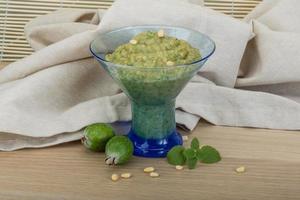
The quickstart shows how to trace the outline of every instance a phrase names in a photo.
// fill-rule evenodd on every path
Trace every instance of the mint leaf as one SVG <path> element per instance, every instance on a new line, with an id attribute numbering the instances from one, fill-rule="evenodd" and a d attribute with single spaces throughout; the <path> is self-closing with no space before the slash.
<path id="1" fill-rule="evenodd" d="M 200 162 L 209 164 L 219 162 L 221 159 L 221 157 L 218 151 L 214 148 L 210 146 L 206 145 L 204 146 L 202 146 L 199 150 L 198 149 L 196 154 L 197 158 Z"/>
<path id="2" fill-rule="evenodd" d="M 197 163 L 198 161 L 197 157 L 193 157 L 195 158 L 190 158 L 186 160 L 187 165 L 189 169 L 193 169 L 196 168 Z"/>
<path id="3" fill-rule="evenodd" d="M 191 148 L 196 150 L 199 149 L 199 142 L 197 138 L 193 138 L 191 142 Z"/>
<path id="4" fill-rule="evenodd" d="M 200 161 L 204 159 L 205 155 L 204 153 L 206 152 L 202 151 L 203 146 L 202 148 L 197 150 L 196 155 L 197 159 Z"/>
<path id="5" fill-rule="evenodd" d="M 190 148 L 187 148 L 189 149 L 185 149 L 183 152 L 183 156 L 184 155 L 186 159 L 197 158 L 196 155 L 196 151 L 194 149 Z"/>
<path id="6" fill-rule="evenodd" d="M 172 165 L 184 165 L 186 160 L 185 155 L 184 157 L 183 153 L 185 149 L 183 146 L 178 145 L 176 146 L 175 146 L 168 152 L 167 157 L 168 163 Z"/>

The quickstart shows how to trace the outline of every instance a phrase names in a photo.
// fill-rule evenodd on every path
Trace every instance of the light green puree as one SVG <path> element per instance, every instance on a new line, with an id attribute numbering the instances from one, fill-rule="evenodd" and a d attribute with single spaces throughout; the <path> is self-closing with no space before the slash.
<path id="1" fill-rule="evenodd" d="M 105 55 L 106 60 L 121 65 L 110 70 L 114 78 L 119 82 L 123 90 L 130 96 L 132 107 L 132 128 L 135 134 L 146 139 L 161 139 L 176 131 L 175 116 L 175 98 L 196 71 L 197 67 L 193 62 L 201 58 L 199 50 L 193 47 L 187 42 L 164 34 L 159 36 L 159 32 L 142 32 L 134 37 L 129 43 L 117 47 L 113 53 Z"/>
<path id="2" fill-rule="evenodd" d="M 134 37 L 132 41 L 136 41 L 136 44 L 128 43 L 120 46 L 111 54 L 106 55 L 106 59 L 111 62 L 119 64 L 140 67 L 162 67 L 166 66 L 168 61 L 172 62 L 176 65 L 193 63 L 193 61 L 197 60 L 201 57 L 198 49 L 192 47 L 190 44 L 183 40 L 168 36 L 159 37 L 157 32 L 142 32 Z"/>

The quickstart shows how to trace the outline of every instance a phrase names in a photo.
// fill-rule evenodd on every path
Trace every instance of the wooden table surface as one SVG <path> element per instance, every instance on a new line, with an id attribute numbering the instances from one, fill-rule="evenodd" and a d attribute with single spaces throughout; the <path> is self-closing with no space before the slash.
<path id="1" fill-rule="evenodd" d="M 300 199 L 300 131 L 286 131 L 227 127 L 213 126 L 202 121 L 195 130 L 190 134 L 188 138 L 197 137 L 203 143 L 215 146 L 221 153 L 223 158 L 220 163 L 209 165 L 200 164 L 195 170 L 176 171 L 173 167 L 167 164 L 165 159 L 150 159 L 134 157 L 128 165 L 117 167 L 109 167 L 104 164 L 104 153 L 95 153 L 85 150 L 79 142 L 75 142 L 42 149 L 28 149 L 11 152 L 0 152 L 0 200 L 25 200 L 29 199 L 48 200 L 113 200 L 117 199 L 128 200 L 136 199 L 141 200 L 199 200 L 203 199 L 218 200 L 240 200 L 244 199 L 267 200 L 279 200 Z M 121 173 L 128 172 L 134 174 L 131 179 L 113 182 L 109 179 L 112 173 Z M 154 166 L 160 174 L 160 178 L 151 178 L 143 173 L 143 167 Z M 242 174 L 235 173 L 234 169 L 239 166 L 246 166 L 246 172 Z M 184 144 L 189 144 L 190 140 Z"/>

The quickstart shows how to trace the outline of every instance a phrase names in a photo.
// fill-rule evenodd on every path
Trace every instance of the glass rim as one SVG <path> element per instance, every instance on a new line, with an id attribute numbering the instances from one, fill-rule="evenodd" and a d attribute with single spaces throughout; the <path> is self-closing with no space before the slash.
<path id="1" fill-rule="evenodd" d="M 95 57 L 105 63 L 111 64 L 117 67 L 133 68 L 142 69 L 165 69 L 179 67 L 187 67 L 191 65 L 199 63 L 202 61 L 206 60 L 214 53 L 216 49 L 216 45 L 214 41 L 208 36 L 207 35 L 195 30 L 183 27 L 178 26 L 158 25 L 140 25 L 136 26 L 127 26 L 123 27 L 107 32 L 100 34 L 90 42 L 89 47 L 90 51 L 94 57 Z M 187 64 L 182 64 L 170 66 L 149 67 L 143 67 L 119 64 L 108 61 L 106 59 L 99 56 L 97 54 L 93 49 L 92 46 L 95 42 L 99 36 L 108 35 L 112 33 L 130 29 L 137 29 L 140 28 L 158 28 L 165 29 L 163 28 L 173 29 L 171 28 L 178 29 L 182 29 L 197 33 L 197 34 L 201 35 L 207 39 L 212 43 L 213 47 L 211 51 L 205 56 L 191 63 Z"/>

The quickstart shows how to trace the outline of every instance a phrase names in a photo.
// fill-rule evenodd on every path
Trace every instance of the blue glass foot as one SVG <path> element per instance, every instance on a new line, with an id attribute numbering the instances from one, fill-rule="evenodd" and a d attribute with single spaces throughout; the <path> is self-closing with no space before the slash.
<path id="1" fill-rule="evenodd" d="M 134 155 L 136 156 L 147 157 L 151 157 L 155 158 L 160 157 L 166 157 L 166 156 L 168 152 L 173 146 L 178 145 L 182 145 L 182 138 L 180 134 L 175 131 L 166 138 L 160 139 L 145 139 L 140 137 L 131 129 L 129 133 L 128 134 L 129 139 L 133 142 L 134 148 Z"/>

